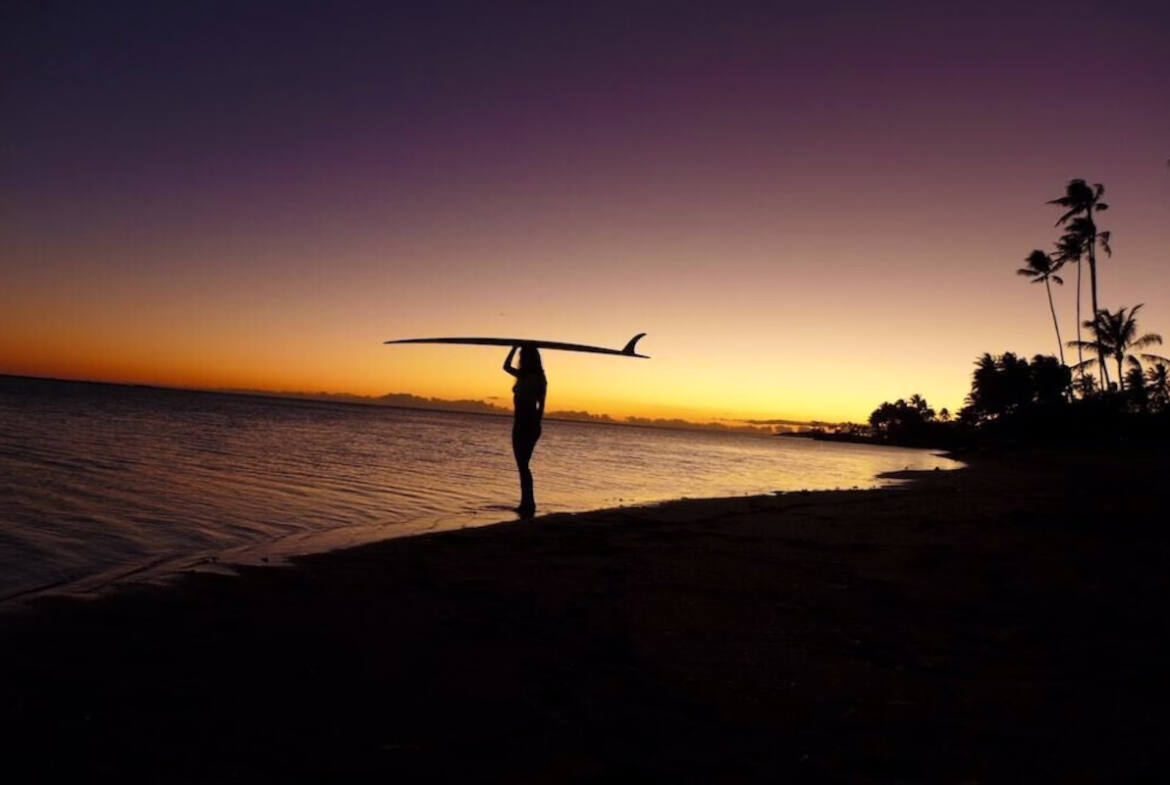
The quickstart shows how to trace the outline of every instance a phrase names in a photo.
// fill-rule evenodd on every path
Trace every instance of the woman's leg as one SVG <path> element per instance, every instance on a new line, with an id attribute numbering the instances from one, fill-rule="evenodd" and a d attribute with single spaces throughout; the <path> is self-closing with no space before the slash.
<path id="1" fill-rule="evenodd" d="M 540 434 L 539 430 L 532 432 L 514 429 L 513 434 L 513 449 L 519 473 L 521 490 L 521 501 L 517 511 L 523 516 L 532 516 L 535 511 L 534 486 L 533 479 L 529 464 L 536 442 L 539 438 Z"/>

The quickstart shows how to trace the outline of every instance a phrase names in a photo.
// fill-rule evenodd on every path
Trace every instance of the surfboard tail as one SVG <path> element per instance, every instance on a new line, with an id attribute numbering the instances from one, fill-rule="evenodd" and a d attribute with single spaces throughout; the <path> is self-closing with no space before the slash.
<path id="1" fill-rule="evenodd" d="M 640 339 L 644 337 L 647 333 L 638 333 L 622 348 L 622 354 L 633 356 L 638 356 L 636 352 L 636 345 Z"/>

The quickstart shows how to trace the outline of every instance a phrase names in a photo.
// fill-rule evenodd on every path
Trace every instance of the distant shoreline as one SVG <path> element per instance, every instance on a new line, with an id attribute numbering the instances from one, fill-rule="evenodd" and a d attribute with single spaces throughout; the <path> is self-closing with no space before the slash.
<path id="1" fill-rule="evenodd" d="M 443 399 L 427 399 L 407 393 L 390 393 L 384 396 L 362 396 L 346 393 L 283 392 L 262 390 L 205 388 L 53 377 L 30 376 L 17 374 L 0 374 L 0 380 L 7 379 L 154 390 L 169 392 L 199 393 L 254 398 L 304 401 L 362 406 L 372 406 L 413 411 L 442 412 L 509 418 L 513 415 L 510 409 L 481 401 L 447 401 Z M 544 419 L 552 421 L 678 431 L 691 431 L 713 433 L 730 433 L 750 436 L 769 437 L 780 435 L 769 428 L 749 425 L 731 426 L 716 422 L 704 423 L 673 419 L 629 418 L 624 420 L 602 415 L 566 416 L 574 413 L 550 411 Z M 418 404 L 387 402 L 381 398 L 418 398 Z M 784 420 L 794 426 L 814 424 Z"/>

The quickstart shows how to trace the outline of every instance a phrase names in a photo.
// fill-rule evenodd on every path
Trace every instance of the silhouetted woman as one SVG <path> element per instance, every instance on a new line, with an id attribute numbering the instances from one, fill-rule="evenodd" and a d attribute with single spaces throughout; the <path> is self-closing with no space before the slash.
<path id="1" fill-rule="evenodd" d="M 520 477 L 521 491 L 521 502 L 516 511 L 523 517 L 532 517 L 535 512 L 535 505 L 532 474 L 529 468 L 529 462 L 541 433 L 541 425 L 547 389 L 547 383 L 538 349 L 530 344 L 512 347 L 502 368 L 517 379 L 513 387 L 514 401 L 514 421 L 512 435 L 512 445 Z M 520 353 L 519 367 L 512 367 L 512 359 L 519 348 Z"/>

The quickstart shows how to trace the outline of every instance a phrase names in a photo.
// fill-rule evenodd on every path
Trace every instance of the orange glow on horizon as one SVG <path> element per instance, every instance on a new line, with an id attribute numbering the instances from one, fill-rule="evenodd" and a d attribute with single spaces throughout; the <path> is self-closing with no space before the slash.
<path id="1" fill-rule="evenodd" d="M 228 321 L 194 331 L 184 324 L 168 323 L 160 313 L 157 330 L 137 329 L 140 312 L 121 324 L 106 316 L 78 314 L 77 325 L 40 317 L 40 332 L 6 332 L 0 343 L 0 368 L 6 373 L 209 389 L 245 389 L 278 392 L 326 392 L 376 396 L 394 392 L 449 399 L 478 399 L 510 408 L 510 378 L 498 369 L 507 350 L 492 347 L 382 346 L 384 338 L 435 333 L 433 326 L 402 327 L 392 332 L 367 330 L 363 340 L 265 327 L 246 331 Z M 836 360 L 816 356 L 785 362 L 758 345 L 726 335 L 700 336 L 688 333 L 646 336 L 641 347 L 652 359 L 642 360 L 545 351 L 545 365 L 550 381 L 549 410 L 581 410 L 623 418 L 627 416 L 677 418 L 701 421 L 724 419 L 864 420 L 877 401 L 929 388 L 930 368 L 922 367 L 915 375 L 916 385 L 893 386 L 881 364 L 854 367 L 848 371 L 858 385 L 841 385 Z M 965 369 L 935 375 L 937 388 L 926 394 L 938 406 L 954 406 L 966 389 Z M 576 333 L 526 330 L 525 335 L 563 339 L 581 339 Z M 620 347 L 628 335 L 594 336 L 583 339 Z M 84 330 L 86 324 L 102 323 L 103 330 Z"/>
<path id="2" fill-rule="evenodd" d="M 649 333 L 639 346 L 652 360 L 545 352 L 550 410 L 582 410 L 611 416 L 861 421 L 882 401 L 922 393 L 936 409 L 961 407 L 975 358 L 983 352 L 1052 353 L 1057 349 L 1043 291 L 1011 275 L 1050 215 L 1040 192 L 1021 197 L 1004 214 L 1025 227 L 987 241 L 975 230 L 941 261 L 935 254 L 942 237 L 925 194 L 911 213 L 924 227 L 881 264 L 851 235 L 831 236 L 832 221 L 814 203 L 802 217 L 803 235 L 787 234 L 765 220 L 750 236 L 725 238 L 711 229 L 646 236 L 633 226 L 622 237 L 578 235 L 575 248 L 557 248 L 558 236 L 520 241 L 492 231 L 456 250 L 445 239 L 428 250 L 421 241 L 369 241 L 357 256 L 320 262 L 317 249 L 296 253 L 283 238 L 269 251 L 296 273 L 267 276 L 220 271 L 204 257 L 207 248 L 134 247 L 77 250 L 70 242 L 16 259 L 21 295 L 5 305 L 0 342 L 0 372 L 189 387 L 482 399 L 510 407 L 510 379 L 498 369 L 506 352 L 491 347 L 383 346 L 384 339 L 436 335 L 514 335 L 621 347 L 636 331 Z M 1105 303 L 1146 303 L 1141 329 L 1170 334 L 1170 286 L 1158 265 L 1170 228 L 1116 210 L 1110 224 L 1128 244 L 1101 268 Z M 104 265 L 133 265 L 156 254 L 169 253 L 176 267 L 153 275 L 141 268 L 109 276 L 96 271 Z M 76 253 L 93 258 L 96 270 L 64 278 L 41 272 Z M 1054 291 L 1066 339 L 1073 332 L 1072 286 Z M 477 259 L 474 268 L 456 264 L 467 257 Z"/>

